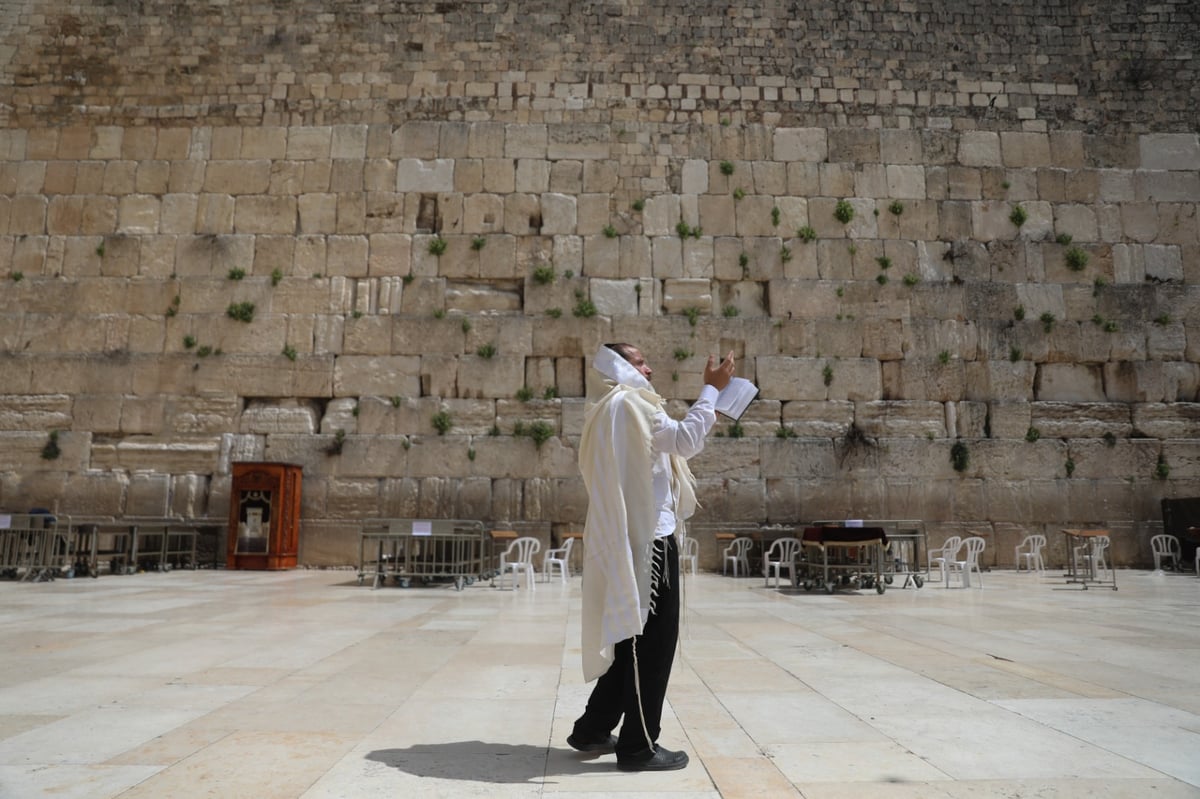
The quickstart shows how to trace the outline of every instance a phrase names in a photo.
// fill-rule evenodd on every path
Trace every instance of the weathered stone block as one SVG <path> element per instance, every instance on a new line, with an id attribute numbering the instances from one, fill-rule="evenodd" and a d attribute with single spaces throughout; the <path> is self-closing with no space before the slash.
<path id="1" fill-rule="evenodd" d="M 930 434 L 939 438 L 946 438 L 945 409 L 941 402 L 923 401 L 893 401 L 858 402 L 855 406 L 855 423 L 864 434 L 873 437 L 925 437 Z"/>
<path id="2" fill-rule="evenodd" d="M 1157 134 L 1144 134 L 1138 137 L 1138 145 L 1140 153 L 1140 165 L 1142 169 L 1181 170 L 1200 170 L 1200 138 L 1194 133 L 1159 133 Z"/>
<path id="3" fill-rule="evenodd" d="M 828 133 L 824 128 L 776 128 L 773 133 L 773 158 L 778 161 L 795 161 L 824 162 L 829 155 Z"/>

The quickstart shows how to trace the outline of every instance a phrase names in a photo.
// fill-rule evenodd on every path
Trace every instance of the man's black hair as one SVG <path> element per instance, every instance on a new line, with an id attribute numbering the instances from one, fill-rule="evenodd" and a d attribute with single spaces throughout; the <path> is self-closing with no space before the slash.
<path id="1" fill-rule="evenodd" d="M 618 343 L 606 343 L 604 346 L 616 352 L 624 359 L 628 362 L 632 363 L 630 353 L 629 351 L 634 348 L 630 344 L 622 342 Z"/>

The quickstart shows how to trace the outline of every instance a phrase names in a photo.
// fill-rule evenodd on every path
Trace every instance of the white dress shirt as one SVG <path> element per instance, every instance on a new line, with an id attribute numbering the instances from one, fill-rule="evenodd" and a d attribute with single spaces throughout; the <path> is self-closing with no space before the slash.
<path id="1" fill-rule="evenodd" d="M 655 536 L 660 538 L 672 535 L 676 528 L 675 499 L 671 486 L 671 471 L 669 455 L 678 455 L 684 458 L 690 458 L 702 451 L 705 443 L 705 438 L 715 423 L 716 416 L 714 406 L 718 391 L 712 386 L 707 384 L 702 387 L 699 398 L 694 402 L 682 420 L 675 420 L 662 411 L 655 413 L 652 422 L 652 450 L 654 454 L 652 469 L 653 491 L 658 514 Z"/>

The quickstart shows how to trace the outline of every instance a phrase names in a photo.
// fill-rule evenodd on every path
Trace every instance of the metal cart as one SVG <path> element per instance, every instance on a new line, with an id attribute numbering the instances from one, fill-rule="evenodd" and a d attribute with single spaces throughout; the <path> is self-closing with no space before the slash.
<path id="1" fill-rule="evenodd" d="M 807 591 L 823 587 L 830 595 L 840 586 L 859 588 L 873 588 L 881 595 L 886 589 L 883 573 L 883 562 L 888 540 L 886 532 L 880 527 L 811 526 L 804 529 L 802 539 L 804 556 L 798 565 L 796 582 Z"/>
<path id="2" fill-rule="evenodd" d="M 408 588 L 414 578 L 426 583 L 438 580 L 452 580 L 457 591 L 486 576 L 485 569 L 490 553 L 482 522 L 469 520 L 373 519 L 362 522 L 360 533 L 358 581 L 362 585 L 368 573 L 373 576 L 373 588 L 378 588 L 391 578 L 397 586 Z"/>
<path id="3" fill-rule="evenodd" d="M 895 579 L 903 577 L 902 589 L 911 585 L 920 589 L 929 578 L 926 557 L 926 533 L 923 520 L 883 520 L 871 519 L 858 521 L 836 520 L 821 520 L 812 522 L 812 526 L 848 527 L 853 526 L 883 528 L 887 536 L 887 548 L 883 564 L 883 576 L 886 585 L 892 585 Z"/>

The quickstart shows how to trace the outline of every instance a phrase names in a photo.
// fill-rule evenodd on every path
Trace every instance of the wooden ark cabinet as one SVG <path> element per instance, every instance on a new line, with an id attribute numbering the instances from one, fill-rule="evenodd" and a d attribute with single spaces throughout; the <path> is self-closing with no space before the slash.
<path id="1" fill-rule="evenodd" d="M 239 462 L 232 465 L 232 483 L 226 567 L 230 569 L 276 570 L 293 568 L 297 565 L 302 469 L 299 465 L 263 462 Z"/>

